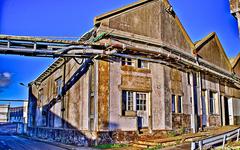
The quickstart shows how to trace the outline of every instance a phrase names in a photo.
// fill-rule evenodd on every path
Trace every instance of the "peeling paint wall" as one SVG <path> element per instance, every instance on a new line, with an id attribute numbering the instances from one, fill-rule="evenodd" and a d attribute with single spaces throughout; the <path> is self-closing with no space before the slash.
<path id="1" fill-rule="evenodd" d="M 48 104 L 53 98 L 57 96 L 57 85 L 56 80 L 60 78 L 62 79 L 62 82 L 68 81 L 78 68 L 80 66 L 72 59 L 66 63 L 66 67 L 62 66 L 55 71 L 39 85 L 33 85 L 33 95 L 37 98 L 36 123 L 37 127 L 48 126 L 58 128 L 66 127 L 71 128 L 82 130 L 89 130 L 88 117 L 88 110 L 89 103 L 88 105 L 89 95 L 89 72 L 84 75 L 67 93 L 63 101 L 56 103 L 51 109 L 48 115 L 44 115 L 42 111 L 42 107 Z M 39 93 L 42 89 L 43 97 L 41 101 Z"/>
<path id="2" fill-rule="evenodd" d="M 98 129 L 99 131 L 103 131 L 108 130 L 109 124 L 110 123 L 109 120 L 109 84 L 110 84 L 109 81 L 109 62 L 103 61 L 99 61 L 98 64 Z"/>

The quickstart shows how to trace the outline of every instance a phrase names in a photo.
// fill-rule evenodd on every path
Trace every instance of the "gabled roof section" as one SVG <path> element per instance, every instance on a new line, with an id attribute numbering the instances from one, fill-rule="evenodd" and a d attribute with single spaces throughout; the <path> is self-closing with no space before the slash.
<path id="1" fill-rule="evenodd" d="M 99 16 L 95 17 L 94 22 L 95 25 L 99 23 L 102 20 L 113 16 L 118 15 L 129 10 L 133 9 L 137 7 L 145 4 L 152 1 L 158 1 L 156 0 L 139 0 L 139 1 L 128 5 L 112 11 L 106 13 Z"/>
<path id="2" fill-rule="evenodd" d="M 197 53 L 200 49 L 202 47 L 211 39 L 217 34 L 214 32 L 211 33 L 202 39 L 194 43 L 195 47 L 195 49 L 194 53 Z"/>
<path id="3" fill-rule="evenodd" d="M 232 64 L 233 68 L 235 67 L 240 59 L 240 52 L 234 60 L 233 60 Z"/>
<path id="4" fill-rule="evenodd" d="M 183 34 L 185 38 L 189 44 L 192 49 L 195 49 L 195 47 L 190 37 L 186 31 L 177 15 L 175 13 L 175 17 L 174 17 L 176 22 Z M 168 6 L 172 7 L 168 0 L 162 0 L 165 5 L 165 7 L 170 7 Z"/>
<path id="5" fill-rule="evenodd" d="M 201 48 L 202 47 L 206 44 L 209 43 L 207 42 L 214 38 L 216 41 L 218 46 L 225 56 L 229 62 L 231 64 L 229 59 L 226 54 L 224 49 L 216 33 L 214 32 L 211 33 L 201 40 L 195 43 L 195 46 L 196 54 Z"/>
<path id="6" fill-rule="evenodd" d="M 230 68 L 230 66 L 232 66 L 230 61 L 226 54 L 224 49 L 216 33 L 214 32 L 211 33 L 201 40 L 196 42 L 195 43 L 195 49 L 193 53 L 195 54 L 199 54 L 201 51 L 202 50 L 204 49 L 204 45 L 205 46 L 213 40 L 217 41 L 216 42 L 216 44 L 220 51 L 220 53 L 222 53 L 225 58 L 226 62 Z"/>
<path id="7" fill-rule="evenodd" d="M 193 43 L 191 39 L 187 33 L 179 19 L 176 14 L 172 8 L 171 4 L 167 1 L 169 0 L 140 0 L 132 4 L 130 4 L 126 6 L 109 12 L 99 16 L 95 17 L 94 22 L 95 25 L 99 24 L 106 19 L 108 19 L 112 18 L 116 16 L 120 16 L 120 15 L 130 11 L 137 8 L 141 6 L 144 6 L 152 2 L 156 2 L 160 1 L 164 4 L 164 8 L 165 6 L 166 10 L 168 10 L 172 11 L 175 23 L 176 23 L 183 35 L 189 45 L 191 49 L 193 49 L 195 48 Z"/>

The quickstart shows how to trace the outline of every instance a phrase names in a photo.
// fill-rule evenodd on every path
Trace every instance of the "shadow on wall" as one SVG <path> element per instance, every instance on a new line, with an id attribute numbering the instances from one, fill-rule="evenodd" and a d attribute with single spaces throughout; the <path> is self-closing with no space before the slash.
<path id="1" fill-rule="evenodd" d="M 41 119 L 37 119 L 37 112 L 36 114 L 37 106 L 37 100 L 35 96 L 31 94 L 29 96 L 30 101 L 29 103 L 28 114 L 29 122 L 27 131 L 27 135 L 33 137 L 35 137 L 52 141 L 61 142 L 61 143 L 70 144 L 81 146 L 88 146 L 93 145 L 110 143 L 114 143 L 118 142 L 119 138 L 118 131 L 111 132 L 105 131 L 107 132 L 96 132 L 89 130 L 80 130 L 78 129 L 66 120 L 64 120 L 59 116 L 55 114 L 51 111 L 46 112 L 48 113 L 41 112 L 43 113 L 39 115 L 42 115 Z M 119 127 L 119 125 L 115 123 L 108 123 L 109 127 L 115 129 Z M 127 141 L 132 140 L 130 139 L 126 139 L 126 141 Z M 125 139 L 121 139 L 121 140 L 125 140 Z M 41 123 L 38 122 L 40 121 Z M 89 127 L 92 128 L 94 127 Z"/>

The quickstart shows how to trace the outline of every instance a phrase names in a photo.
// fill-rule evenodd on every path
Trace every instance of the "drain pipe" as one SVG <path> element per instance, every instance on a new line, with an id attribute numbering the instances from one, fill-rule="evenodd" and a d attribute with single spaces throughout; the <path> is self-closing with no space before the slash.
<path id="1" fill-rule="evenodd" d="M 89 54 L 102 55 L 109 55 L 117 52 L 116 50 L 106 51 L 104 50 L 94 49 L 90 47 L 80 46 L 71 46 L 57 50 L 39 49 L 18 48 L 8 48 L 0 47 L 0 54 L 13 54 L 29 56 L 38 56 L 56 57 L 68 57 L 81 56 Z M 73 51 L 75 52 L 70 52 Z"/>

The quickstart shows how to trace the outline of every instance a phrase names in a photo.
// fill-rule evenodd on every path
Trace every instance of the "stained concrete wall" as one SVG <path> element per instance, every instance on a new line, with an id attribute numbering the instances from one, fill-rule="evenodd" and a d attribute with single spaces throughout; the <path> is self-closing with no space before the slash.
<path id="1" fill-rule="evenodd" d="M 207 122 L 207 126 L 220 126 L 221 124 L 221 120 L 220 113 L 221 115 L 220 106 L 220 98 L 221 94 L 220 87 L 220 80 L 216 78 L 206 74 L 202 73 L 201 77 L 203 78 L 201 80 L 202 90 L 206 91 L 205 92 L 205 100 L 206 108 Z M 215 93 L 215 97 L 214 95 L 215 101 L 215 112 L 214 114 L 210 114 L 210 91 Z M 202 110 L 200 109 L 199 109 L 199 114 L 203 115 L 202 114 Z M 202 106 L 201 105 L 201 100 L 199 100 L 199 106 Z M 200 108 L 202 107 L 198 107 Z"/>
<path id="2" fill-rule="evenodd" d="M 51 109 L 50 112 L 54 117 L 48 121 L 43 117 L 42 112 L 42 107 L 48 104 L 53 98 L 57 96 L 56 85 L 56 79 L 61 77 L 63 82 L 67 82 L 79 67 L 79 65 L 72 59 L 64 65 L 59 68 L 43 81 L 42 81 L 40 85 L 32 85 L 33 91 L 33 96 L 37 98 L 36 121 L 36 125 L 39 127 L 43 126 L 47 126 L 47 121 L 49 126 L 50 124 L 54 124 L 54 127 L 59 128 L 64 126 L 81 130 L 89 130 L 88 114 L 89 108 L 88 110 L 89 91 L 89 87 L 90 81 L 89 76 L 89 72 L 84 75 L 71 89 L 64 97 L 64 100 L 55 104 Z M 43 92 L 43 99 L 44 100 L 40 101 L 39 92 L 42 88 Z M 62 124 L 62 118 L 65 124 Z"/>
<path id="3" fill-rule="evenodd" d="M 110 112 L 109 121 L 110 119 L 109 125 L 109 129 L 111 130 L 115 130 L 132 131 L 137 130 L 137 121 L 136 117 L 130 117 L 122 116 L 122 96 L 121 81 L 121 77 L 123 72 L 121 69 L 121 63 L 119 62 L 115 62 L 110 64 L 110 71 L 109 69 L 110 75 L 110 101 L 109 106 Z"/>
<path id="4" fill-rule="evenodd" d="M 240 99 L 233 98 L 232 101 L 232 105 L 229 106 L 232 107 L 232 111 L 233 119 L 232 123 L 235 125 L 240 125 L 240 110 L 239 112 L 240 104 Z"/>

